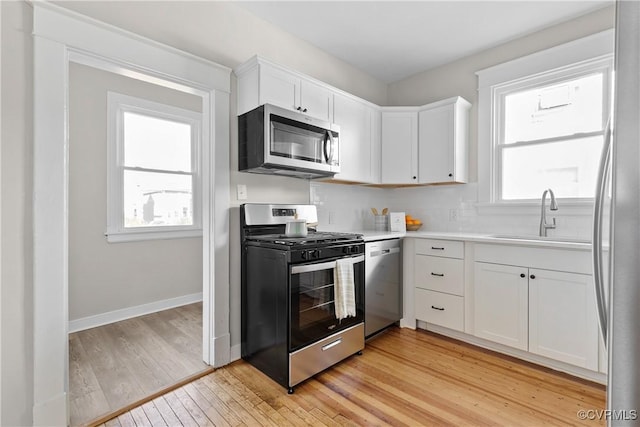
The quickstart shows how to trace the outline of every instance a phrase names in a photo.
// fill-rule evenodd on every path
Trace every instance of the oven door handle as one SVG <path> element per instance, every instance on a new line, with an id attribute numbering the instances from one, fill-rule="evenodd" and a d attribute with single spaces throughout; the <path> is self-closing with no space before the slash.
<path id="1" fill-rule="evenodd" d="M 291 268 L 291 274 L 298 274 L 324 270 L 336 268 L 337 261 L 331 261 L 322 263 L 314 264 L 296 265 Z M 364 255 L 360 255 L 352 258 L 354 264 L 359 263 L 364 261 Z"/>

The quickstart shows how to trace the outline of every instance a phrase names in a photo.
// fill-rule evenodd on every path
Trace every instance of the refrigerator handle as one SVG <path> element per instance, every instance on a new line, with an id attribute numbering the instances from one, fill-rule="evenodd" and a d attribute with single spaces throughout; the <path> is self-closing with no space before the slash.
<path id="1" fill-rule="evenodd" d="M 607 312 L 603 275 L 602 225 L 603 221 L 603 211 L 607 180 L 605 179 L 610 167 L 612 131 L 610 118 L 607 123 L 604 135 L 604 142 L 599 167 L 594 205 L 592 240 L 592 250 L 593 272 L 599 323 L 604 342 L 606 348 L 607 338 L 607 321 L 608 317 Z"/>

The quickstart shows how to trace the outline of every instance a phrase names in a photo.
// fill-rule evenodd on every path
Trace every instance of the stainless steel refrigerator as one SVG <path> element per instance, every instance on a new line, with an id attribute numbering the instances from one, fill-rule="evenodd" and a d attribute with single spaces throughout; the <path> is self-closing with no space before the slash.
<path id="1" fill-rule="evenodd" d="M 609 173 L 604 162 L 607 152 L 603 156 L 601 175 L 602 186 L 596 198 L 596 208 L 594 216 L 594 272 L 601 330 L 605 339 L 608 356 L 607 412 L 605 416 L 609 425 L 640 425 L 640 1 L 620 0 L 616 2 L 616 37 L 614 110 L 612 124 L 611 164 Z M 611 187 L 606 183 L 610 177 Z M 606 200 L 610 198 L 610 209 Z"/>

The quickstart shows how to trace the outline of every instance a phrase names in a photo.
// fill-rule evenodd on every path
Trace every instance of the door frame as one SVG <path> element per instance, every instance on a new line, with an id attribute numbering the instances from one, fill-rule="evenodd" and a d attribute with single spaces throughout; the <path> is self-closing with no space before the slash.
<path id="1" fill-rule="evenodd" d="M 68 238 L 69 122 L 69 63 L 74 62 L 200 96 L 203 101 L 202 177 L 203 291 L 203 361 L 214 366 L 222 366 L 230 362 L 229 303 L 229 119 L 230 69 L 179 50 L 92 19 L 46 2 L 34 2 L 34 188 L 33 192 L 34 226 L 33 257 L 34 317 L 33 425 L 68 425 Z"/>

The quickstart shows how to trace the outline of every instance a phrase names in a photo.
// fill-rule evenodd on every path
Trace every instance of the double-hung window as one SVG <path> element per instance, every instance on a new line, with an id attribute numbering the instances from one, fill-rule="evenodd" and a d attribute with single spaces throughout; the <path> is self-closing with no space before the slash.
<path id="1" fill-rule="evenodd" d="M 599 34 L 525 57 L 479 72 L 479 201 L 493 205 L 504 206 L 539 201 L 544 190 L 551 187 L 556 197 L 575 202 L 589 202 L 593 199 L 606 126 L 611 113 L 613 70 L 612 33 L 604 32 Z"/>
<path id="2" fill-rule="evenodd" d="M 200 236 L 201 232 L 200 195 L 200 140 L 201 114 L 196 112 L 125 95 L 108 92 L 108 192 L 107 239 L 111 242 Z"/>
<path id="3" fill-rule="evenodd" d="M 552 188 L 557 198 L 588 199 L 594 196 L 597 173 L 607 119 L 609 115 L 610 71 L 608 64 L 597 63 L 590 66 L 582 66 L 574 70 L 554 72 L 497 88 L 496 93 L 499 114 L 494 153 L 496 192 L 499 201 L 527 200 L 538 199 L 545 189 Z"/>

